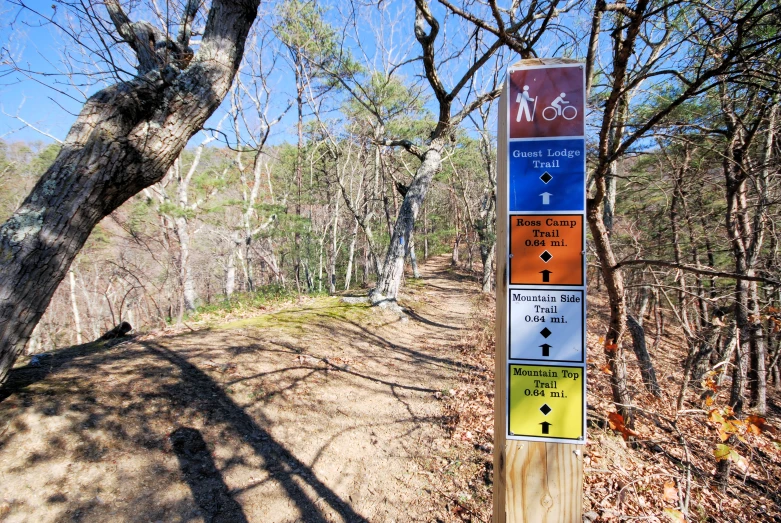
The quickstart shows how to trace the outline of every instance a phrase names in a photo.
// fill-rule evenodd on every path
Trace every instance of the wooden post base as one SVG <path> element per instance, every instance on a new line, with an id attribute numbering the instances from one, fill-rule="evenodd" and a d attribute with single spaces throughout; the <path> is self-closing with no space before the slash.
<path id="1" fill-rule="evenodd" d="M 505 510 L 507 523 L 580 523 L 582 518 L 583 460 L 583 446 L 564 444 L 521 441 L 508 441 L 506 445 L 505 462 L 506 493 Z"/>

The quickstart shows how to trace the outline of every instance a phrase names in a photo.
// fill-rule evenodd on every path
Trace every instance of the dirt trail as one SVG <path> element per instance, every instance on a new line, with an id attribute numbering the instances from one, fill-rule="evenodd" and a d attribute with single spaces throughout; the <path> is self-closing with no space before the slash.
<path id="1" fill-rule="evenodd" d="M 435 397 L 455 384 L 458 365 L 454 349 L 468 320 L 477 286 L 448 271 L 446 258 L 437 258 L 422 268 L 423 279 L 407 286 L 410 318 L 333 298 L 309 299 L 274 312 L 176 335 L 147 336 L 109 348 L 91 345 L 63 349 L 44 359 L 41 367 L 18 367 L 0 396 L 0 521 L 103 521 L 328 522 L 333 521 L 405 522 L 433 520 L 432 498 L 421 462 L 439 452 L 446 436 L 441 405 Z"/>

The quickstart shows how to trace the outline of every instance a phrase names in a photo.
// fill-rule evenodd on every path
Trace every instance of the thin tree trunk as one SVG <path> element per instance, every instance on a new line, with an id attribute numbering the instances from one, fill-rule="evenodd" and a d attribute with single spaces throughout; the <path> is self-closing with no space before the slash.
<path id="1" fill-rule="evenodd" d="M 74 320 L 76 339 L 76 344 L 79 345 L 83 344 L 81 322 L 76 297 L 76 284 L 74 272 L 72 269 L 68 271 L 70 287 L 70 299 Z"/>
<path id="2" fill-rule="evenodd" d="M 295 211 L 297 218 L 301 216 L 302 179 L 303 159 L 303 87 L 301 84 L 303 81 L 297 62 L 295 69 L 296 74 L 297 96 L 296 100 L 297 104 L 297 113 L 298 117 L 297 124 L 298 137 L 296 153 L 295 173 L 296 179 L 297 193 Z M 298 293 L 301 294 L 300 281 L 300 273 L 302 262 L 300 250 L 301 237 L 297 223 L 295 235 L 295 265 L 294 269 L 297 288 Z"/>
<path id="3" fill-rule="evenodd" d="M 451 265 L 456 268 L 459 264 L 460 239 L 460 235 L 457 233 L 453 244 L 451 260 Z"/>
<path id="4" fill-rule="evenodd" d="M 493 269 L 496 245 L 493 241 L 485 250 L 485 254 L 483 251 L 484 248 L 481 241 L 481 257 L 483 265 L 482 272 L 482 292 L 487 294 L 492 292 L 492 282 L 494 271 Z"/>
<path id="5" fill-rule="evenodd" d="M 739 336 L 739 332 L 737 328 L 736 322 L 732 321 L 729 325 L 728 332 L 729 334 L 726 340 L 725 339 L 719 353 L 718 360 L 715 366 L 720 369 L 717 384 L 721 386 L 728 370 L 728 362 L 732 359 L 732 355 L 737 346 Z"/>
<path id="6" fill-rule="evenodd" d="M 237 256 L 236 251 L 239 247 L 238 241 L 232 241 L 226 269 L 225 284 L 225 294 L 227 298 L 230 298 L 235 291 L 236 259 Z"/>
<path id="7" fill-rule="evenodd" d="M 765 415 L 767 408 L 767 380 L 766 357 L 767 356 L 764 331 L 761 316 L 757 283 L 753 281 L 749 283 L 749 306 L 750 314 L 752 319 L 750 332 L 751 362 L 750 366 L 753 370 L 752 407 L 755 407 L 759 415 Z"/>
<path id="8" fill-rule="evenodd" d="M 362 285 L 365 286 L 368 284 L 369 264 L 369 249 L 368 242 L 364 242 L 363 257 Z"/>
<path id="9" fill-rule="evenodd" d="M 611 162 L 605 181 L 606 191 L 604 199 L 603 216 L 605 227 L 609 234 L 613 232 L 617 187 L 617 180 L 620 175 L 619 170 L 620 170 L 619 161 L 615 161 Z"/>
<path id="10" fill-rule="evenodd" d="M 648 286 L 644 285 L 640 291 L 640 303 L 638 309 L 638 316 L 637 320 L 638 324 L 642 327 L 644 322 L 644 318 L 647 311 L 650 300 L 650 290 Z"/>
<path id="11" fill-rule="evenodd" d="M 627 314 L 627 324 L 633 340 L 633 350 L 638 360 L 643 382 L 647 390 L 657 397 L 661 397 L 661 393 L 651 358 L 647 350 L 644 330 L 637 320 L 631 315 Z"/>
<path id="12" fill-rule="evenodd" d="M 254 274 L 254 254 L 252 244 L 252 236 L 251 228 L 248 221 L 246 221 L 244 240 L 244 262 L 246 283 L 246 287 L 249 292 L 254 292 L 256 289 Z"/>
<path id="13" fill-rule="evenodd" d="M 605 354 L 608 366 L 611 372 L 610 381 L 613 400 L 618 411 L 630 427 L 633 422 L 633 415 L 631 407 L 631 397 L 627 385 L 627 377 L 622 340 L 627 320 L 623 276 L 620 269 L 614 270 L 616 260 L 610 243 L 609 234 L 602 221 L 603 215 L 600 211 L 602 198 L 596 198 L 589 201 L 587 216 L 595 247 L 600 263 L 601 271 L 608 293 L 610 309 L 610 317 L 608 331 L 605 337 Z M 597 195 L 604 194 L 604 177 L 598 177 L 596 183 L 598 188 Z"/>
<path id="14" fill-rule="evenodd" d="M 424 216 L 424 233 L 423 237 L 424 241 L 424 261 L 427 261 L 429 257 L 429 253 L 428 234 L 429 233 L 428 226 L 427 206 L 424 204 L 423 208 Z"/>
<path id="15" fill-rule="evenodd" d="M 684 366 L 683 378 L 677 399 L 676 408 L 682 410 L 698 348 L 698 344 L 702 342 L 694 332 L 689 321 L 687 300 L 688 296 L 687 278 L 685 273 L 681 273 L 678 277 L 678 293 L 677 313 L 686 339 L 687 347 L 687 355 Z M 685 207 L 685 192 L 683 186 L 691 156 L 690 150 L 686 149 L 684 161 L 677 171 L 674 181 L 673 194 L 670 205 L 670 220 L 673 237 L 672 242 L 675 263 L 682 264 L 681 241 L 679 223 L 679 207 Z"/>
<path id="16" fill-rule="evenodd" d="M 349 290 L 351 281 L 351 277 L 353 268 L 353 263 L 357 238 L 358 229 L 359 225 L 357 219 L 354 219 L 354 224 L 353 231 L 351 235 L 350 243 L 348 251 L 348 258 L 346 271 L 345 276 L 345 282 L 344 289 Z"/>
<path id="17" fill-rule="evenodd" d="M 323 274 L 324 266 L 323 262 L 324 252 L 324 248 L 325 234 L 321 240 L 319 244 L 319 254 L 318 277 L 318 292 L 322 292 Z M 326 235 L 328 229 L 326 227 Z"/>
<path id="18" fill-rule="evenodd" d="M 339 219 L 339 203 L 340 199 L 336 193 L 335 196 L 334 216 L 332 227 L 332 234 L 331 251 L 329 273 L 329 294 L 334 294 L 336 291 L 336 278 L 337 256 L 338 223 Z"/>
<path id="19" fill-rule="evenodd" d="M 197 299 L 190 261 L 190 248 L 189 225 L 187 219 L 183 216 L 177 216 L 174 220 L 176 225 L 175 229 L 180 249 L 179 263 L 180 279 L 183 294 L 182 303 L 186 312 L 191 312 L 196 309 Z"/>
<path id="20" fill-rule="evenodd" d="M 417 279 L 420 278 L 416 256 L 415 245 L 415 239 L 414 233 L 410 235 L 409 255 L 412 268 L 413 272 L 413 277 Z"/>
<path id="21" fill-rule="evenodd" d="M 460 238 L 461 238 L 460 231 L 460 220 L 459 211 L 454 189 L 451 186 L 450 192 L 451 202 L 455 210 L 455 237 L 452 252 L 451 265 L 454 267 L 458 266 L 459 262 Z"/>

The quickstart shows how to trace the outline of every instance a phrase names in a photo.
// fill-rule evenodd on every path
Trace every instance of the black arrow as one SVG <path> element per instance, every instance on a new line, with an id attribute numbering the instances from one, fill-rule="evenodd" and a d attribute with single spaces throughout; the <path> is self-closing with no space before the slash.
<path id="1" fill-rule="evenodd" d="M 542 434 L 549 434 L 549 428 L 552 424 L 548 422 L 541 422 L 540 425 L 542 425 Z"/>
<path id="2" fill-rule="evenodd" d="M 551 347 L 549 344 L 543 344 L 539 346 L 542 347 L 542 356 L 544 357 L 548 357 L 549 355 L 549 351 Z"/>
<path id="3" fill-rule="evenodd" d="M 551 273 L 552 275 L 552 271 L 547 270 L 540 271 L 541 275 L 542 273 L 542 282 L 549 282 L 549 278 Z"/>

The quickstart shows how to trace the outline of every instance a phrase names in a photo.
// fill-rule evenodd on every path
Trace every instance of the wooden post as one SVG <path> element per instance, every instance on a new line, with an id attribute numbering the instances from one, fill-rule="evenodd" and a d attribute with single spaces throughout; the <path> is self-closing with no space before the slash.
<path id="1" fill-rule="evenodd" d="M 513 282 L 511 276 L 510 219 L 524 215 L 525 209 L 511 208 L 508 195 L 510 183 L 509 105 L 517 101 L 511 98 L 507 81 L 500 100 L 498 129 L 497 172 L 496 327 L 494 487 L 493 523 L 573 523 L 582 521 L 583 459 L 582 447 L 585 439 L 585 333 L 582 338 L 582 351 L 579 356 L 564 355 L 556 356 L 554 344 L 551 365 L 547 368 L 548 347 L 528 361 L 525 354 L 511 356 L 510 328 L 517 328 L 517 320 L 510 321 L 510 292 L 547 292 L 548 274 L 542 275 L 546 279 L 521 287 L 527 282 Z M 542 401 L 561 411 L 564 404 L 573 417 L 582 407 L 582 430 L 580 438 L 554 433 L 551 438 L 557 442 L 545 442 L 548 427 L 542 423 L 542 434 L 530 436 L 534 441 L 522 441 L 508 430 L 510 392 L 508 375 L 511 363 L 514 367 L 563 369 L 570 375 L 580 372 L 578 386 L 583 390 L 577 408 L 558 397 L 554 385 L 553 398 L 549 390 Z M 509 69 L 566 64 L 570 68 L 574 62 L 570 60 L 537 59 L 520 61 Z M 563 283 L 573 294 L 585 300 L 585 258 L 582 259 L 583 280 L 578 284 Z M 540 120 L 547 101 L 544 95 L 536 94 L 531 115 Z M 567 213 L 585 213 L 585 185 L 581 208 L 559 207 L 555 211 L 566 209 Z M 523 190 L 529 194 L 541 192 L 535 186 L 524 183 Z M 547 199 L 560 197 L 561 190 L 557 189 L 540 201 L 548 205 Z M 581 331 L 585 326 L 585 303 L 582 303 L 582 321 L 578 324 Z M 550 247 L 546 247 L 557 261 L 562 259 L 559 252 Z M 536 348 L 540 340 L 530 338 L 525 345 Z M 530 208 L 530 212 L 545 216 L 550 211 Z M 566 316 L 570 327 L 577 325 L 576 316 Z M 582 120 L 583 103 L 581 99 L 576 109 Z M 549 321 L 536 327 L 559 328 Z M 541 85 L 530 83 L 530 93 Z M 515 254 L 514 263 L 526 263 Z M 561 443 L 562 439 L 572 439 L 573 443 Z M 557 287 L 551 294 L 564 292 Z M 585 157 L 583 157 L 583 174 L 585 178 Z M 561 429 L 552 425 L 551 433 Z M 554 177 L 563 176 L 551 169 Z M 569 108 L 567 118 L 574 113 Z M 567 398 L 578 397 L 568 393 Z M 553 115 L 550 109 L 545 116 Z M 586 155 L 584 142 L 582 154 Z M 559 276 L 554 272 L 550 277 Z"/>
<path id="2" fill-rule="evenodd" d="M 506 465 L 505 456 L 507 443 L 506 434 L 507 381 L 506 377 L 507 367 L 507 316 L 506 312 L 508 267 L 508 245 L 505 239 L 508 234 L 508 210 L 507 197 L 503 195 L 507 186 L 508 151 L 507 140 L 502 138 L 507 135 L 507 90 L 506 85 L 500 97 L 499 107 L 497 153 L 497 198 L 496 235 L 497 241 L 495 257 L 496 277 L 496 310 L 495 321 L 496 329 L 495 338 L 496 342 L 495 355 L 495 402 L 493 502 L 493 523 L 504 523 L 508 520 L 505 515 Z M 514 448 L 518 442 L 510 442 Z"/>

